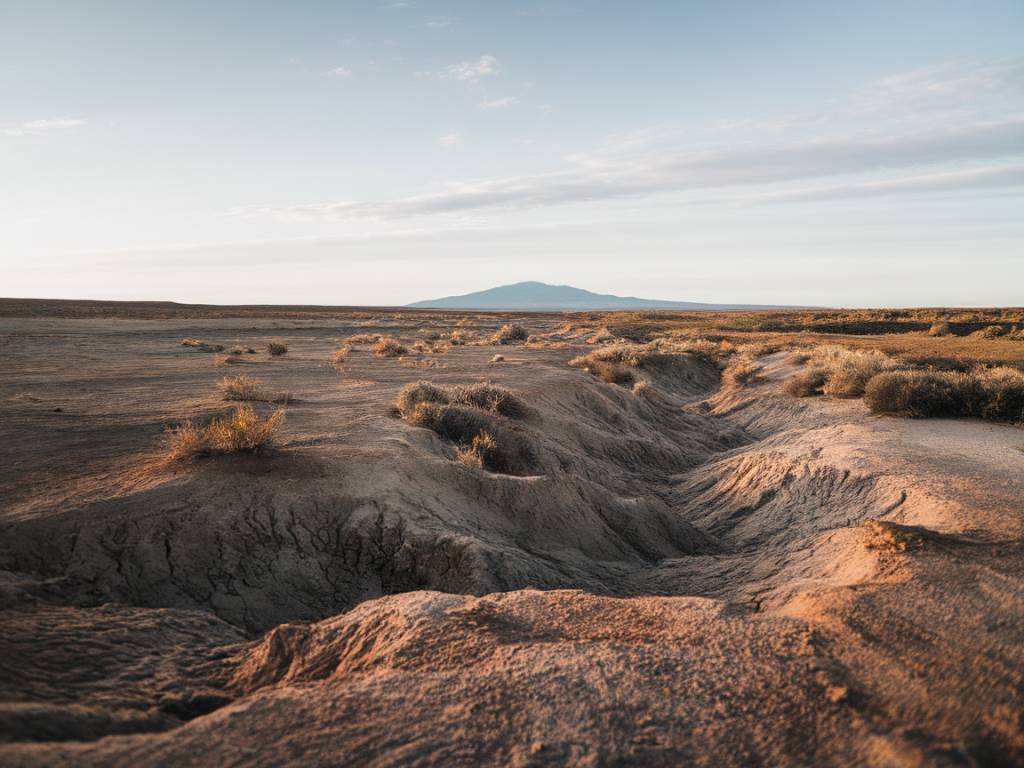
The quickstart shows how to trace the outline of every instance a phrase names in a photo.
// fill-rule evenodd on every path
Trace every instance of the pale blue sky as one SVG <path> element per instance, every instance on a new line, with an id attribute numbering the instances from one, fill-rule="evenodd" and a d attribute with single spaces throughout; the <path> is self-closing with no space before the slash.
<path id="1" fill-rule="evenodd" d="M 605 292 L 681 300 L 859 306 L 1024 304 L 1024 2 L 1003 2 L 553 2 L 53 2 L 0 0 L 0 295 L 247 303 L 397 304 L 532 278 Z"/>

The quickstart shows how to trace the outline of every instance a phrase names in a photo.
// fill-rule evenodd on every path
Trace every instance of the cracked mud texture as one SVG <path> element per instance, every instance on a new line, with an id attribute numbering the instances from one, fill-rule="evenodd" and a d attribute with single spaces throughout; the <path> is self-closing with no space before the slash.
<path id="1" fill-rule="evenodd" d="M 782 393 L 786 355 L 764 357 L 766 382 L 745 388 L 721 387 L 717 364 L 696 355 L 666 369 L 640 372 L 651 388 L 643 397 L 565 364 L 591 347 L 557 315 L 526 318 L 532 341 L 500 350 L 477 344 L 510 317 L 363 312 L 340 318 L 0 319 L 0 499 L 0 765 L 543 765 L 547 764 L 1012 765 L 1024 762 L 1024 454 L 1022 429 L 967 421 L 902 421 L 870 417 L 860 403 L 794 399 Z M 530 410 L 515 428 L 537 451 L 536 475 L 497 475 L 458 461 L 453 446 L 392 416 L 390 407 L 402 385 L 422 379 L 451 385 L 491 381 L 516 391 Z M 178 465 L 162 461 L 162 434 L 169 425 L 226 412 L 215 382 L 238 372 L 293 395 L 279 448 L 267 457 L 216 457 Z M 327 359 L 351 333 L 385 334 L 412 344 L 450 331 L 460 319 L 472 343 L 388 360 L 354 344 L 339 371 Z M 288 343 L 287 356 L 257 355 L 226 368 L 179 343 L 187 336 L 230 347 Z"/>

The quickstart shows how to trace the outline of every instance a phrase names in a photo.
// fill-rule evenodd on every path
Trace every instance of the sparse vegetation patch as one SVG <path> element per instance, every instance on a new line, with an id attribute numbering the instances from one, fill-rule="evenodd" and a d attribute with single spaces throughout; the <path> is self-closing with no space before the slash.
<path id="1" fill-rule="evenodd" d="M 237 453 L 247 453 L 260 454 L 272 446 L 284 420 L 284 412 L 279 410 L 264 418 L 259 416 L 250 405 L 239 405 L 231 414 L 214 420 L 205 425 L 198 425 L 190 421 L 169 432 L 167 438 L 167 458 L 177 461 L 218 454 Z"/>
<path id="2" fill-rule="evenodd" d="M 502 326 L 491 338 L 492 343 L 500 344 L 504 345 L 519 342 L 525 342 L 529 337 L 529 333 L 526 328 L 518 324 L 510 323 Z"/>

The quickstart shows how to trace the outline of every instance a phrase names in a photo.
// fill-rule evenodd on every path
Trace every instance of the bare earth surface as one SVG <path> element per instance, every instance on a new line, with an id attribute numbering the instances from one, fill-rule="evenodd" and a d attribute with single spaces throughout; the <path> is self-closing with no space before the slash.
<path id="1" fill-rule="evenodd" d="M 701 357 L 654 375 L 643 397 L 565 364 L 593 342 L 556 315 L 520 319 L 533 335 L 526 345 L 477 344 L 508 317 L 354 312 L 328 317 L 0 318 L 0 764 L 13 766 L 492 765 L 1022 765 L 1024 757 L 1024 429 L 965 420 L 909 421 L 871 417 L 861 403 L 795 399 L 783 394 L 784 354 L 766 357 L 767 381 L 740 389 L 721 386 L 718 366 Z M 392 404 L 403 385 L 421 380 L 450 385 L 492 380 L 517 392 L 530 410 L 515 430 L 536 449 L 531 473 L 500 476 L 458 461 L 452 445 L 393 416 Z M 265 456 L 215 457 L 178 465 L 163 460 L 166 428 L 228 411 L 215 382 L 242 372 L 291 397 L 279 450 Z M 327 359 L 351 333 L 391 334 L 411 343 L 450 332 L 461 321 L 471 343 L 384 359 L 357 345 L 339 371 Z M 221 356 L 181 346 L 184 337 L 259 350 L 218 366 Z M 289 344 L 289 354 L 273 358 L 263 351 L 271 339 Z"/>

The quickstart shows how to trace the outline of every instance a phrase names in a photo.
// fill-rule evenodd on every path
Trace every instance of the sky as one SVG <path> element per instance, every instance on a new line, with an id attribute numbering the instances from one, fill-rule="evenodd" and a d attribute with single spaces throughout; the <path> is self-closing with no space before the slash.
<path id="1" fill-rule="evenodd" d="M 685 301 L 836 306 L 1024 306 L 1024 4 L 1019 0 L 804 2 L 440 2 L 151 2 L 0 0 L 0 296 L 277 304 L 396 305 L 531 279 L 601 292 Z"/>

